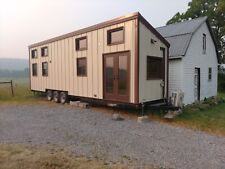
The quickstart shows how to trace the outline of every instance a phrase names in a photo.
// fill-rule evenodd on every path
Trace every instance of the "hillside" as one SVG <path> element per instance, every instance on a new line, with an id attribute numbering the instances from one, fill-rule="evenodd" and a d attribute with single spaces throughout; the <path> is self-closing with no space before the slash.
<path id="1" fill-rule="evenodd" d="M 27 68 L 28 68 L 29 64 L 29 61 L 26 59 L 12 59 L 4 58 L 0 58 L 0 70 L 18 71 L 22 71 Z"/>

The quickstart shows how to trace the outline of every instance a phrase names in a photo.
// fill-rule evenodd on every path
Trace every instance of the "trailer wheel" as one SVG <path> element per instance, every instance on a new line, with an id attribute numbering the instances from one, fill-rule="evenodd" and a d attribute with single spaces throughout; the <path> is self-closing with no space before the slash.
<path id="1" fill-rule="evenodd" d="M 67 101 L 68 97 L 66 92 L 60 92 L 60 96 L 59 100 L 60 98 L 60 103 L 65 104 Z"/>
<path id="2" fill-rule="evenodd" d="M 47 100 L 50 101 L 53 99 L 53 94 L 51 90 L 47 90 L 46 97 L 47 95 Z"/>
<path id="3" fill-rule="evenodd" d="M 53 94 L 53 98 L 54 102 L 59 103 L 59 92 L 58 91 L 54 91 Z"/>

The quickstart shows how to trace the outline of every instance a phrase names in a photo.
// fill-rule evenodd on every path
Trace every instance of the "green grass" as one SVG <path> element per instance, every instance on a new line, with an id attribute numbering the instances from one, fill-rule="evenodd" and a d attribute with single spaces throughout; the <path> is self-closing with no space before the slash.
<path id="1" fill-rule="evenodd" d="M 219 93 L 217 98 L 218 102 L 219 103 L 215 103 L 215 99 L 214 101 L 211 100 L 207 101 L 203 104 L 199 104 L 186 107 L 183 111 L 184 112 L 175 118 L 175 119 L 171 120 L 167 120 L 163 119 L 163 116 L 167 113 L 165 112 L 155 112 L 151 114 L 151 118 L 161 122 L 168 123 L 173 125 L 180 126 L 197 130 L 208 132 L 212 134 L 220 135 L 224 135 L 225 137 L 225 104 L 224 100 L 225 96 L 225 93 Z"/>
<path id="2" fill-rule="evenodd" d="M 173 123 L 174 123 L 187 127 L 198 130 L 206 131 L 215 134 L 220 134 L 225 135 L 225 103 L 223 103 L 210 108 L 209 108 L 205 110 L 198 110 L 194 111 L 191 109 L 184 110 L 183 114 L 177 117 Z"/>
<path id="3" fill-rule="evenodd" d="M 35 95 L 33 94 L 35 93 L 31 92 L 28 79 L 24 79 L 26 78 L 22 79 L 15 79 L 13 80 L 14 96 L 12 96 L 10 84 L 0 84 L 0 103 L 8 103 L 19 102 L 17 103 L 24 102 L 30 102 L 39 100 L 41 96 L 39 95 Z M 9 81 L 9 79 L 0 79 L 0 82 L 5 81 Z"/>

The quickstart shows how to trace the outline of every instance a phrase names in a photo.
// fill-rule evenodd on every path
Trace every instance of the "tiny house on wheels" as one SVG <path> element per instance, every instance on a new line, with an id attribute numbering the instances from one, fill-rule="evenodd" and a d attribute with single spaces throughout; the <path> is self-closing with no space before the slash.
<path id="1" fill-rule="evenodd" d="M 30 62 L 30 68 L 31 90 L 35 91 L 46 92 L 49 100 L 53 99 L 54 101 L 64 103 L 68 96 L 74 96 L 80 98 L 100 101 L 136 105 L 143 103 L 149 103 L 166 100 L 168 92 L 168 57 L 169 43 L 142 17 L 140 13 L 134 13 L 92 26 L 57 37 L 37 43 L 33 44 L 29 46 Z"/>

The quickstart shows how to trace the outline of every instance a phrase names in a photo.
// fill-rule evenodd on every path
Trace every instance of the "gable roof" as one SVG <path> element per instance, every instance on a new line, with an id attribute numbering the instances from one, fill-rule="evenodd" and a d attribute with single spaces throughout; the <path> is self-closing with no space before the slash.
<path id="1" fill-rule="evenodd" d="M 61 40 L 74 36 L 82 34 L 107 27 L 113 25 L 118 24 L 135 19 L 138 19 L 138 21 L 142 22 L 145 26 L 157 36 L 168 48 L 170 45 L 166 39 L 158 32 L 156 30 L 139 12 L 135 12 L 135 13 L 130 14 L 116 18 L 111 20 L 94 25 L 86 28 L 71 32 L 57 37 L 53 38 L 37 43 L 31 45 L 27 48 L 32 48 L 47 44 L 56 41 Z"/>
<path id="2" fill-rule="evenodd" d="M 170 55 L 169 53 L 170 59 L 175 58 L 182 56 L 185 56 L 191 41 L 193 35 L 200 27 L 203 23 L 206 23 L 208 27 L 213 40 L 216 48 L 217 58 L 219 58 L 218 55 L 218 53 L 216 41 L 210 25 L 207 17 L 205 16 L 206 17 L 202 17 L 195 19 L 186 21 L 178 23 L 172 24 L 165 26 L 156 28 L 156 29 L 170 44 Z"/>

